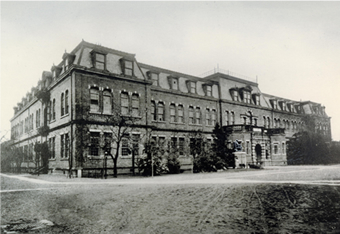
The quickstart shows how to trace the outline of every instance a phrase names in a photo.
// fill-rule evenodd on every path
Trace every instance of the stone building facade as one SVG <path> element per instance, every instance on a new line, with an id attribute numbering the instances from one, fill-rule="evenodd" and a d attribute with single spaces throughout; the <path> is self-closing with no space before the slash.
<path id="1" fill-rule="evenodd" d="M 74 169 L 99 168 L 103 166 L 104 150 L 98 147 L 91 146 L 91 142 L 97 142 L 109 135 L 112 129 L 105 124 L 105 119 L 117 111 L 123 115 L 133 116 L 136 120 L 135 126 L 130 134 L 134 140 L 134 146 L 137 150 L 137 157 L 143 153 L 145 137 L 150 128 L 152 137 L 155 141 L 175 145 L 178 149 L 183 169 L 190 169 L 192 165 L 192 158 L 190 154 L 190 139 L 193 133 L 199 131 L 203 133 L 208 141 L 212 141 L 211 133 L 217 121 L 230 132 L 230 141 L 238 140 L 242 145 L 248 164 L 261 162 L 267 165 L 286 165 L 286 146 L 291 136 L 304 127 L 303 117 L 310 114 L 316 121 L 318 130 L 331 138 L 330 118 L 325 112 L 325 107 L 318 103 L 295 101 L 262 93 L 257 83 L 219 72 L 213 73 L 203 78 L 161 68 L 138 62 L 134 54 L 127 53 L 82 41 L 72 52 L 63 54 L 61 62 L 56 66 L 52 66 L 51 71 L 43 72 L 37 86 L 30 91 L 14 109 L 15 114 L 11 121 L 13 143 L 28 154 L 23 167 L 33 167 L 34 143 L 48 141 L 52 153 L 48 167 L 56 169 L 67 169 L 71 159 Z M 131 152 L 127 148 L 128 143 L 123 141 L 120 148 L 118 165 L 122 173 L 129 172 L 131 166 Z M 86 126 L 89 143 L 82 143 L 77 130 L 81 124 Z M 48 101 L 36 97 L 43 89 L 48 95 Z M 78 145 L 82 145 L 81 155 L 85 159 L 80 163 L 75 156 L 80 153 Z M 40 134 L 44 125 L 49 131 L 45 134 Z M 111 152 L 113 154 L 118 146 L 112 145 Z M 108 168 L 112 166 L 109 161 Z"/>

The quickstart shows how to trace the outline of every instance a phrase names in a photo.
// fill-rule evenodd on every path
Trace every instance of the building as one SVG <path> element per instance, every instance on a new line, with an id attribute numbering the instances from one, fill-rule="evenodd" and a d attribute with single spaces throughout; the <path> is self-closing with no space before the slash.
<path id="1" fill-rule="evenodd" d="M 190 137 L 196 130 L 204 133 L 208 141 L 212 139 L 211 134 L 217 121 L 230 132 L 230 141 L 238 140 L 242 145 L 247 158 L 247 163 L 261 162 L 267 165 L 286 165 L 286 145 L 290 137 L 304 126 L 303 117 L 309 115 L 316 119 L 317 129 L 331 138 L 330 119 L 325 112 L 325 107 L 318 103 L 308 101 L 304 102 L 291 100 L 262 93 L 257 82 L 242 79 L 224 72 L 212 72 L 203 78 L 172 71 L 138 62 L 134 54 L 127 53 L 82 41 L 72 52 L 63 54 L 61 63 L 52 66 L 51 71 L 44 71 L 37 85 L 14 108 L 14 116 L 11 120 L 12 131 L 11 138 L 28 156 L 25 160 L 24 167 L 33 167 L 32 160 L 34 156 L 34 143 L 48 141 L 52 153 L 48 167 L 56 169 L 68 169 L 70 160 L 75 169 L 101 168 L 103 164 L 104 150 L 94 144 L 109 135 L 111 130 L 105 123 L 105 117 L 110 116 L 115 110 L 124 115 L 133 116 L 137 121 L 132 133 L 137 156 L 143 153 L 143 137 L 148 129 L 152 129 L 152 138 L 158 142 L 164 142 L 177 146 L 183 170 L 191 168 L 190 145 Z M 127 142 L 123 141 L 121 146 L 118 164 L 123 174 L 131 168 L 131 156 Z M 84 144 L 78 136 L 77 129 L 81 124 L 85 125 L 90 144 Z M 83 159 L 82 163 L 77 159 L 80 153 Z M 116 146 L 112 145 L 111 152 L 115 152 Z M 82 121 L 86 115 L 88 121 Z"/>

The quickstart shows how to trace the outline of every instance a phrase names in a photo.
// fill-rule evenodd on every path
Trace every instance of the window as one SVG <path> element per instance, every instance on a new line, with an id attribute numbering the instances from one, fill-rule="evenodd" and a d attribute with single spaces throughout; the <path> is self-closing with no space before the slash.
<path id="1" fill-rule="evenodd" d="M 269 129 L 271 125 L 270 124 L 271 121 L 269 117 L 267 117 L 267 125 Z"/>
<path id="2" fill-rule="evenodd" d="M 256 105 L 260 105 L 260 95 L 258 94 L 253 94 L 253 100 L 255 104 Z"/>
<path id="3" fill-rule="evenodd" d="M 132 116 L 135 117 L 139 116 L 139 95 L 134 93 L 133 95 L 132 93 Z"/>
<path id="4" fill-rule="evenodd" d="M 111 114 L 112 112 L 112 96 L 110 91 L 108 90 L 104 90 L 103 93 L 103 113 L 106 114 Z"/>
<path id="5" fill-rule="evenodd" d="M 177 148 L 177 137 L 171 137 L 171 141 L 170 146 L 172 151 L 175 151 Z"/>
<path id="6" fill-rule="evenodd" d="M 69 135 L 67 132 L 65 135 L 65 155 L 64 153 L 65 158 L 68 158 L 69 154 L 69 146 L 70 142 Z"/>
<path id="7" fill-rule="evenodd" d="M 94 87 L 93 86 L 90 90 L 90 111 L 95 112 L 99 112 L 99 89 Z"/>
<path id="8" fill-rule="evenodd" d="M 211 125 L 210 112 L 210 111 L 207 107 L 206 112 L 206 125 Z"/>
<path id="9" fill-rule="evenodd" d="M 178 78 L 176 77 L 168 76 L 168 81 L 171 89 L 176 90 L 178 90 Z"/>
<path id="10" fill-rule="evenodd" d="M 48 106 L 47 109 L 47 120 L 49 123 L 52 119 L 52 111 L 51 113 L 52 107 L 52 101 L 50 101 Z"/>
<path id="11" fill-rule="evenodd" d="M 153 121 L 157 120 L 156 111 L 156 106 L 155 101 L 151 101 L 151 113 L 152 119 Z"/>
<path id="12" fill-rule="evenodd" d="M 225 116 L 225 125 L 229 125 L 229 111 L 226 111 Z"/>
<path id="13" fill-rule="evenodd" d="M 193 106 L 189 106 L 189 122 L 190 124 L 194 124 L 195 123 L 194 114 L 194 110 Z"/>
<path id="14" fill-rule="evenodd" d="M 53 99 L 52 108 L 52 120 L 55 120 L 56 116 L 55 107 L 55 99 Z"/>
<path id="15" fill-rule="evenodd" d="M 182 105 L 179 105 L 178 108 L 178 122 L 180 123 L 184 123 L 184 109 Z"/>
<path id="16" fill-rule="evenodd" d="M 246 125 L 247 123 L 247 117 L 243 117 L 243 124 Z"/>
<path id="17" fill-rule="evenodd" d="M 64 93 L 62 93 L 61 96 L 61 116 L 65 115 L 64 114 Z"/>
<path id="18" fill-rule="evenodd" d="M 210 86 L 206 86 L 206 96 L 212 96 L 212 87 Z"/>
<path id="19" fill-rule="evenodd" d="M 254 123 L 254 126 L 257 126 L 257 123 L 258 119 L 256 118 L 253 119 Z"/>
<path id="20" fill-rule="evenodd" d="M 191 81 L 190 84 L 190 93 L 196 93 L 196 83 Z"/>
<path id="21" fill-rule="evenodd" d="M 246 154 L 249 154 L 250 149 L 249 151 L 250 147 L 250 142 L 248 141 L 246 141 Z"/>
<path id="22" fill-rule="evenodd" d="M 171 104 L 170 107 L 170 122 L 175 122 L 176 120 L 176 115 L 175 104 Z"/>
<path id="23" fill-rule="evenodd" d="M 216 111 L 214 108 L 211 113 L 211 122 L 214 127 L 216 123 Z"/>
<path id="24" fill-rule="evenodd" d="M 130 114 L 129 113 L 129 101 L 128 94 L 126 93 L 121 93 L 121 114 L 126 115 Z"/>
<path id="25" fill-rule="evenodd" d="M 179 138 L 179 155 L 184 155 L 184 150 L 185 142 L 185 138 Z"/>
<path id="26" fill-rule="evenodd" d="M 90 155 L 93 156 L 99 156 L 99 143 L 100 133 L 98 132 L 90 132 Z"/>
<path id="27" fill-rule="evenodd" d="M 266 125 L 266 118 L 267 117 L 263 116 L 263 125 L 266 129 L 267 126 Z"/>
<path id="28" fill-rule="evenodd" d="M 130 152 L 129 147 L 128 140 L 127 138 L 123 138 L 121 142 L 122 142 L 122 149 L 121 153 L 122 151 L 122 156 L 129 156 L 129 150 Z"/>
<path id="29" fill-rule="evenodd" d="M 69 113 L 69 109 L 68 94 L 68 90 L 66 90 L 65 95 L 65 114 L 68 114 Z"/>
<path id="30" fill-rule="evenodd" d="M 282 154 L 285 154 L 285 144 L 286 143 L 282 142 Z"/>
<path id="31" fill-rule="evenodd" d="M 234 125 L 235 123 L 235 116 L 234 112 L 231 112 L 230 119 L 231 125 Z"/>
<path id="32" fill-rule="evenodd" d="M 51 149 L 51 158 L 54 159 L 55 157 L 55 137 L 52 137 L 54 138 L 50 138 L 52 139 L 51 144 L 52 144 Z"/>
<path id="33" fill-rule="evenodd" d="M 111 153 L 111 145 L 112 137 L 112 133 L 105 132 L 104 135 L 104 144 L 105 144 L 103 148 L 105 155 L 106 153 L 109 154 Z"/>
<path id="34" fill-rule="evenodd" d="M 139 155 L 139 143 L 140 135 L 138 134 L 132 134 L 132 147 L 136 157 L 137 156 Z"/>
<path id="35" fill-rule="evenodd" d="M 60 155 L 62 159 L 64 156 L 64 152 L 65 140 L 64 135 L 61 135 L 60 148 Z"/>
<path id="36" fill-rule="evenodd" d="M 231 90 L 232 97 L 233 101 L 238 101 L 238 91 L 236 90 Z"/>
<path id="37" fill-rule="evenodd" d="M 196 107 L 196 124 L 201 124 L 201 114 L 200 107 Z"/>
<path id="38" fill-rule="evenodd" d="M 249 104 L 250 102 L 251 104 L 250 92 L 246 91 L 243 91 L 243 96 L 244 94 L 243 100 L 244 102 Z"/>
<path id="39" fill-rule="evenodd" d="M 121 59 L 122 70 L 123 74 L 127 76 L 133 76 L 133 63 L 132 61 L 123 59 L 122 61 Z"/>
<path id="40" fill-rule="evenodd" d="M 285 102 L 281 102 L 282 111 L 286 111 L 286 103 Z"/>
<path id="41" fill-rule="evenodd" d="M 164 104 L 165 103 L 162 102 L 158 103 L 158 109 L 157 113 L 158 115 L 158 119 L 159 121 L 163 121 L 165 120 L 164 115 Z"/>
<path id="42" fill-rule="evenodd" d="M 158 86 L 159 74 L 155 73 L 150 73 L 150 77 L 152 81 L 152 85 L 157 86 Z"/>
<path id="43" fill-rule="evenodd" d="M 94 58 L 93 56 L 94 60 L 94 64 L 95 68 L 103 70 L 105 69 L 105 62 L 106 56 L 103 54 L 97 53 L 95 53 L 93 54 Z"/>
<path id="44" fill-rule="evenodd" d="M 273 149 L 274 153 L 274 154 L 278 154 L 278 145 L 276 142 L 273 146 L 274 150 Z"/>
<path id="45" fill-rule="evenodd" d="M 273 109 L 277 109 L 277 101 L 275 100 L 271 100 L 272 106 Z"/>

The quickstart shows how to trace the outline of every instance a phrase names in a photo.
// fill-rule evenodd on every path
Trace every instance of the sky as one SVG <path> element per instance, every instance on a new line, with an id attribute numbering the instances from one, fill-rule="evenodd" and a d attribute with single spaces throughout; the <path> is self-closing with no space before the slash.
<path id="1" fill-rule="evenodd" d="M 260 90 L 265 93 L 298 101 L 313 101 L 326 106 L 326 113 L 331 117 L 332 139 L 340 141 L 340 53 L 340 2 L 7 2 L 1 1 L 1 127 L 0 137 L 10 138 L 10 120 L 14 114 L 13 108 L 40 79 L 43 71 L 50 71 L 52 65 L 60 62 L 65 51 L 70 52 L 83 40 L 125 52 L 136 54 L 136 61 L 196 76 L 200 75 L 217 67 L 258 80 Z"/>

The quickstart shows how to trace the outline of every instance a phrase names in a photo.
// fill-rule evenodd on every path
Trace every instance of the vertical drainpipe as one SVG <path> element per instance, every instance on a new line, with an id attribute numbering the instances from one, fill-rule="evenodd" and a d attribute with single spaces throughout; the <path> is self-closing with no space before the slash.
<path id="1" fill-rule="evenodd" d="M 220 82 L 218 82 L 218 89 L 219 95 L 218 93 L 219 97 L 219 107 L 220 123 L 221 128 L 222 126 L 222 120 L 223 122 L 222 117 L 222 105 L 221 94 L 222 92 Z"/>
<path id="2" fill-rule="evenodd" d="M 73 150 L 74 139 L 72 138 L 74 137 L 73 134 L 73 83 L 74 71 L 72 71 L 70 79 L 71 84 L 70 99 L 70 113 L 71 131 L 69 132 L 71 132 L 70 136 L 71 134 L 70 140 L 71 138 L 72 145 L 69 146 L 71 150 L 70 154 L 72 166 L 73 168 L 75 165 L 75 161 L 73 162 L 74 159 L 73 154 L 74 151 Z M 71 171 L 72 173 L 72 169 L 71 167 Z"/>

